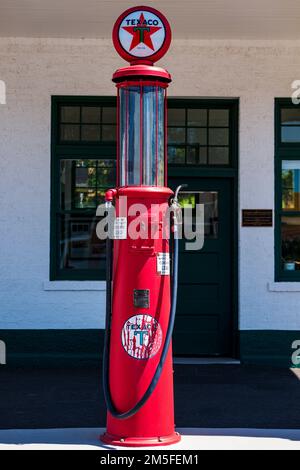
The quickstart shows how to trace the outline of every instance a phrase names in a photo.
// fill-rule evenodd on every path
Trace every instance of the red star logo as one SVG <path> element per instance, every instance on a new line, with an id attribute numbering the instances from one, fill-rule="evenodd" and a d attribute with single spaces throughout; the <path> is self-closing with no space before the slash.
<path id="1" fill-rule="evenodd" d="M 132 26 L 121 27 L 133 36 L 132 41 L 130 47 L 130 51 L 134 48 L 141 43 L 143 43 L 147 46 L 154 51 L 154 48 L 151 37 L 154 33 L 161 29 L 161 27 L 151 26 L 147 25 L 143 14 L 142 12 L 136 26 Z"/>

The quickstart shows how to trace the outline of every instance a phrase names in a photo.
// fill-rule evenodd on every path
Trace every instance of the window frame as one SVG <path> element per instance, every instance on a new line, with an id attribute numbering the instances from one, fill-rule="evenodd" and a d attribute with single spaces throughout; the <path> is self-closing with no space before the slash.
<path id="1" fill-rule="evenodd" d="M 62 280 L 75 281 L 91 281 L 95 280 L 100 281 L 105 279 L 105 267 L 99 268 L 99 270 L 83 269 L 77 269 L 72 272 L 59 268 L 59 227 L 58 220 L 59 216 L 60 192 L 59 178 L 60 172 L 60 163 L 62 159 L 75 159 L 82 158 L 83 153 L 86 159 L 93 159 L 97 160 L 106 159 L 111 159 L 116 160 L 116 156 L 117 152 L 116 143 L 110 142 L 97 142 L 73 141 L 61 142 L 60 139 L 59 127 L 60 123 L 59 114 L 60 107 L 65 105 L 80 106 L 88 105 L 101 106 L 109 106 L 116 107 L 117 103 L 116 97 L 106 96 L 51 96 L 51 190 L 50 195 L 51 199 L 50 218 L 50 281 L 58 281 Z M 95 209 L 84 209 L 84 215 L 95 213 Z M 77 215 L 83 215 L 83 210 L 80 210 Z M 72 210 L 71 213 L 76 213 L 76 210 Z"/>
<path id="2" fill-rule="evenodd" d="M 180 163 L 176 162 L 168 164 L 169 171 L 173 168 L 178 168 L 195 170 L 195 168 L 203 170 L 212 170 L 216 175 L 218 171 L 234 169 L 237 167 L 237 118 L 238 114 L 237 99 L 189 98 L 176 98 L 168 97 L 168 109 L 176 108 L 191 109 L 223 109 L 229 111 L 228 136 L 229 136 L 228 145 L 213 145 L 210 147 L 228 147 L 229 157 L 229 164 L 216 164 L 204 163 L 206 164 L 197 163 L 193 164 L 189 163 Z M 227 126 L 209 126 L 209 121 L 206 126 L 187 126 L 187 118 L 185 118 L 185 126 L 180 126 L 168 125 L 168 127 L 184 127 L 185 133 L 186 143 L 177 145 L 178 147 L 188 147 L 187 138 L 187 130 L 190 128 L 205 128 L 207 133 L 207 142 L 206 146 L 209 150 L 209 141 L 208 137 L 209 129 L 220 129 L 227 128 Z M 170 147 L 175 146 L 177 144 L 169 144 Z"/>
<path id="3" fill-rule="evenodd" d="M 292 217 L 300 216 L 300 211 L 286 211 L 282 210 L 282 161 L 287 160 L 291 160 L 300 161 L 300 142 L 281 142 L 281 108 L 288 108 L 295 109 L 295 105 L 300 108 L 300 104 L 296 105 L 292 103 L 291 98 L 275 98 L 275 108 L 274 112 L 275 120 L 275 154 L 274 158 L 275 176 L 275 189 L 275 206 L 274 217 L 275 221 L 274 240 L 274 246 L 275 252 L 274 256 L 275 262 L 275 282 L 300 282 L 300 270 L 290 271 L 285 271 L 282 267 L 281 250 L 282 250 L 281 227 L 281 216 Z"/>

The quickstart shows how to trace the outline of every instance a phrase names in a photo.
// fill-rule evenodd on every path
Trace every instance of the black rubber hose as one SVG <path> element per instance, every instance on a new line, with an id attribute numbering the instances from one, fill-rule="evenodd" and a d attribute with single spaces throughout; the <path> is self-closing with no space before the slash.
<path id="1" fill-rule="evenodd" d="M 152 394 L 159 380 L 169 349 L 174 327 L 177 299 L 178 275 L 178 261 L 179 241 L 177 237 L 173 235 L 173 276 L 171 302 L 170 315 L 165 341 L 159 362 L 153 377 L 146 391 L 140 400 L 129 410 L 125 412 L 119 412 L 115 407 L 112 400 L 109 384 L 109 352 L 110 342 L 111 320 L 111 309 L 112 293 L 111 289 L 112 275 L 112 241 L 108 236 L 106 243 L 107 252 L 106 267 L 106 323 L 103 358 L 103 385 L 105 402 L 108 410 L 113 417 L 120 419 L 126 419 L 131 417 L 139 411 Z"/>

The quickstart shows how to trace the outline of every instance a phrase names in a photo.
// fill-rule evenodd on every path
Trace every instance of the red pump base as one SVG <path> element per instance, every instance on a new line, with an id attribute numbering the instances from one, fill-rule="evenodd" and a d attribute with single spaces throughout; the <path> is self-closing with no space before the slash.
<path id="1" fill-rule="evenodd" d="M 139 447 L 158 446 L 169 445 L 174 444 L 180 441 L 181 437 L 179 433 L 175 432 L 167 436 L 138 438 L 139 437 L 124 437 L 124 438 L 106 433 L 100 436 L 100 440 L 105 443 L 111 445 L 115 446 L 134 447 Z"/>

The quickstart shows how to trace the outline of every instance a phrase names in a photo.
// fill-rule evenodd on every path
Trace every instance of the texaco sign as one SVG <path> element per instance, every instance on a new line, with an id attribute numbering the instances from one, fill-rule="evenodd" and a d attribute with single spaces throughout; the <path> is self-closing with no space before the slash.
<path id="1" fill-rule="evenodd" d="M 134 7 L 124 12 L 118 19 L 115 24 L 113 31 L 113 39 L 114 45 L 118 53 L 126 60 L 130 62 L 134 62 L 142 61 L 146 59 L 152 62 L 159 60 L 167 51 L 170 45 L 171 39 L 171 33 L 170 26 L 166 18 L 158 11 L 149 7 Z"/>
<path id="2" fill-rule="evenodd" d="M 162 336 L 163 336 L 161 327 L 158 321 L 152 316 L 145 314 L 140 314 L 129 317 L 124 324 L 122 330 L 122 344 L 128 355 L 136 359 L 149 359 L 155 355 L 160 350 L 162 343 Z"/>

